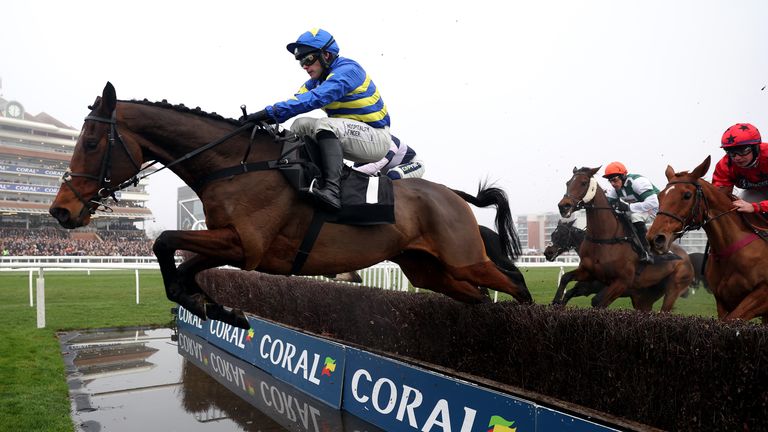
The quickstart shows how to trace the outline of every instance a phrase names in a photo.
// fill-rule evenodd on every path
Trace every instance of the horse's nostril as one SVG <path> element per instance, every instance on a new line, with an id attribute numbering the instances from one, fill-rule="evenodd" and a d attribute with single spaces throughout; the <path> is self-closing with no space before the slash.
<path id="1" fill-rule="evenodd" d="M 54 207 L 49 210 L 50 214 L 56 219 L 60 222 L 64 222 L 68 220 L 69 218 L 69 211 L 63 208 L 58 207 Z"/>

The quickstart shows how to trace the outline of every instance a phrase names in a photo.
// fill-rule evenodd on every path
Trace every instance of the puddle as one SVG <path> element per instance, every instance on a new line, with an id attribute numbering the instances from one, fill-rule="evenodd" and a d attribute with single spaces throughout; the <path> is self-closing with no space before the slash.
<path id="1" fill-rule="evenodd" d="M 154 329 L 137 328 L 125 330 L 78 331 L 59 334 L 69 384 L 73 420 L 77 430 L 90 432 L 99 431 L 262 431 L 341 431 L 378 432 L 382 430 L 344 412 L 334 409 L 322 402 L 278 380 L 261 370 L 219 349 L 195 335 L 166 328 Z"/>

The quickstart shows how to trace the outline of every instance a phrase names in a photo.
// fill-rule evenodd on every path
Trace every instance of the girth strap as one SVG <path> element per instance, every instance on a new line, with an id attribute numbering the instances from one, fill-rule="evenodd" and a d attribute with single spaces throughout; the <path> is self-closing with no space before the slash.
<path id="1" fill-rule="evenodd" d="M 299 247 L 291 269 L 290 274 L 295 275 L 299 273 L 307 259 L 312 249 L 322 227 L 328 218 L 329 214 L 325 211 L 315 210 L 312 220 Z"/>

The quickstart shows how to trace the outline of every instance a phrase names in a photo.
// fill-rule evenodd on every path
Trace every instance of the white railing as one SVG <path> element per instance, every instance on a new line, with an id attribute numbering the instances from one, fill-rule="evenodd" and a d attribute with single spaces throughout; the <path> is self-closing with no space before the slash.
<path id="1" fill-rule="evenodd" d="M 140 283 L 139 270 L 160 270 L 156 257 L 144 256 L 0 256 L 0 271 L 25 271 L 29 273 L 29 303 L 31 308 L 35 306 L 34 276 L 37 272 L 36 287 L 37 311 L 37 328 L 45 328 L 45 287 L 44 276 L 46 271 L 85 271 L 90 275 L 92 270 L 135 270 L 136 305 L 140 303 Z M 363 280 L 362 285 L 400 291 L 409 291 L 409 281 L 397 264 L 387 261 L 358 271 Z M 578 255 L 566 255 L 558 257 L 556 261 L 548 262 L 543 256 L 527 255 L 519 257 L 515 265 L 521 267 L 560 267 L 558 282 L 564 271 L 564 266 L 579 266 Z M 182 257 L 176 257 L 177 264 L 181 263 Z M 494 301 L 497 301 L 498 292 L 494 292 Z M 328 279 L 321 276 L 311 278 Z"/>

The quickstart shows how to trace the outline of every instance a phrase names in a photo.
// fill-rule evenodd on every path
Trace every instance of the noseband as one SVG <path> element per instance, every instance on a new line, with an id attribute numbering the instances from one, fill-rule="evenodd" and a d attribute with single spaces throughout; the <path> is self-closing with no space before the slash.
<path id="1" fill-rule="evenodd" d="M 575 177 L 580 175 L 589 178 L 590 183 L 585 193 L 582 197 L 578 198 L 574 196 L 567 192 L 564 194 L 564 198 L 568 198 L 576 202 L 574 207 L 574 211 L 585 209 L 587 204 L 590 204 L 596 193 L 597 187 L 597 183 L 594 177 L 581 173 L 575 173 L 571 179 L 567 184 L 573 181 Z"/>
<path id="2" fill-rule="evenodd" d="M 93 121 L 110 125 L 107 141 L 109 145 L 102 158 L 98 175 L 86 173 L 75 173 L 68 170 L 63 174 L 61 180 L 73 193 L 83 205 L 80 216 L 87 210 L 91 215 L 97 211 L 112 212 L 111 208 L 104 203 L 105 199 L 110 197 L 116 202 L 118 201 L 114 193 L 132 185 L 137 185 L 139 180 L 136 176 L 117 186 L 111 186 L 112 153 L 117 144 L 125 151 L 137 172 L 141 170 L 140 166 L 133 157 L 117 131 L 116 110 L 112 111 L 111 119 L 92 115 L 86 116 L 85 121 Z M 99 186 L 98 192 L 88 199 L 84 198 L 82 194 L 70 183 L 74 177 L 83 177 L 98 182 Z"/>

